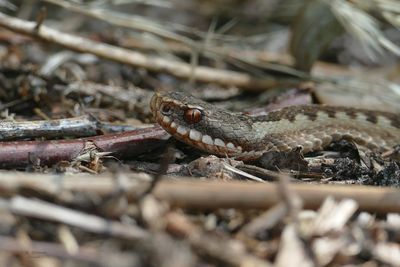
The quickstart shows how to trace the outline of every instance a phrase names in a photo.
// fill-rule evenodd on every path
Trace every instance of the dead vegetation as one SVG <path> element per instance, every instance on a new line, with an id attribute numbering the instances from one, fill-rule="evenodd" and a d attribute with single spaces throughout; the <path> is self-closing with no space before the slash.
<path id="1" fill-rule="evenodd" d="M 323 0 L 303 1 L 76 1 L 0 1 L 0 168 L 0 266 L 340 266 L 400 266 L 400 195 L 398 189 L 400 175 L 399 146 L 379 156 L 347 142 L 335 143 L 326 151 L 305 155 L 277 155 L 266 164 L 259 165 L 206 155 L 174 140 L 153 121 L 148 104 L 154 91 L 182 90 L 233 111 L 257 115 L 285 106 L 312 103 L 353 106 L 400 113 L 398 55 L 400 5 L 395 1 L 327 1 Z"/>

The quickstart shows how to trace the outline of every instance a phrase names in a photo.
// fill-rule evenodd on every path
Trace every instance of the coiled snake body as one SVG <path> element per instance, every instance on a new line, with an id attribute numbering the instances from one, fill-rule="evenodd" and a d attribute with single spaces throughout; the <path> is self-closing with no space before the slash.
<path id="1" fill-rule="evenodd" d="M 383 152 L 400 143 L 400 116 L 392 113 L 342 107 L 311 105 L 286 107 L 263 116 L 255 117 L 234 113 L 227 111 L 183 93 L 177 92 L 170 93 L 155 93 L 150 104 L 153 113 L 156 120 L 163 128 L 177 139 L 204 151 L 221 156 L 228 156 L 243 160 L 253 160 L 259 158 L 265 153 L 271 151 L 286 152 L 301 146 L 304 153 L 321 150 L 332 142 L 344 139 L 352 141 L 361 146 L 376 152 Z"/>

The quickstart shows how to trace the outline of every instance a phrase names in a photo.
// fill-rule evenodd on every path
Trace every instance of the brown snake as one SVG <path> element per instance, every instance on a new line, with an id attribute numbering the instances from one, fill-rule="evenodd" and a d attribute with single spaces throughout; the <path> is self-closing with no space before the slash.
<path id="1" fill-rule="evenodd" d="M 302 147 L 302 153 L 321 150 L 334 141 L 345 139 L 376 152 L 383 152 L 400 143 L 400 115 L 391 113 L 344 107 L 323 106 L 319 105 L 295 106 L 283 108 L 258 117 L 252 117 L 227 111 L 183 93 L 177 92 L 170 93 L 155 93 L 151 100 L 151 108 L 156 120 L 163 128 L 177 139 L 204 151 L 221 156 L 228 156 L 243 160 L 253 160 L 259 158 L 265 153 L 271 151 L 286 152 L 298 147 Z"/>

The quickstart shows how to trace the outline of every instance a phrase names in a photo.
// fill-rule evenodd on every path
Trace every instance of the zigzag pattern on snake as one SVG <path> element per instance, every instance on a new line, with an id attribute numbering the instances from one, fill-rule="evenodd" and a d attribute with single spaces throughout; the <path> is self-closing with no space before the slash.
<path id="1" fill-rule="evenodd" d="M 221 156 L 228 156 L 243 160 L 253 160 L 262 156 L 265 152 L 272 151 L 286 152 L 301 146 L 303 153 L 322 150 L 332 142 L 344 139 L 354 142 L 361 146 L 376 152 L 383 152 L 400 143 L 400 115 L 386 112 L 374 111 L 344 107 L 313 105 L 287 107 L 271 112 L 264 116 L 253 117 L 224 110 L 194 97 L 180 92 L 172 92 L 170 93 L 155 93 L 150 104 L 155 119 L 163 128 L 177 139 L 204 151 Z"/>

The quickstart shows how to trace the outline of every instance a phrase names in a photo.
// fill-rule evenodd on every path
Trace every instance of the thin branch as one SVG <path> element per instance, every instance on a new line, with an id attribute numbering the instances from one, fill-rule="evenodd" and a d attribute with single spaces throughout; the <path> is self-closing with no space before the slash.
<path id="1" fill-rule="evenodd" d="M 210 181 L 189 180 L 189 181 L 177 180 L 179 181 L 164 181 L 159 184 L 154 191 L 156 197 L 167 202 L 176 207 L 205 210 L 223 208 L 258 209 L 265 209 L 275 205 L 280 202 L 280 198 L 276 184 L 269 184 L 234 182 Z M 328 195 L 336 199 L 351 198 L 358 202 L 360 210 L 364 210 L 378 213 L 395 212 L 400 212 L 400 189 L 390 188 L 348 185 L 343 186 L 333 185 L 291 184 L 290 183 L 289 188 L 298 194 L 303 201 L 304 207 L 308 209 L 317 209 Z"/>
<path id="2" fill-rule="evenodd" d="M 36 141 L 26 141 L 0 142 L 0 168 L 25 167 L 30 164 L 51 165 L 61 161 L 69 161 L 74 160 L 83 153 L 90 148 L 94 151 L 101 152 L 111 152 L 114 156 L 121 157 L 129 157 L 145 153 L 161 145 L 169 136 L 162 128 L 158 126 L 152 127 L 116 134 L 108 134 L 80 139 L 60 140 Z"/>
<path id="3" fill-rule="evenodd" d="M 58 222 L 77 227 L 89 232 L 100 234 L 106 234 L 117 237 L 130 240 L 142 240 L 148 237 L 148 233 L 137 226 L 130 224 L 123 224 L 117 221 L 107 220 L 103 218 L 67 208 L 43 201 L 16 196 L 11 199 L 9 203 L 9 210 L 15 214 L 25 216 Z"/>
<path id="4" fill-rule="evenodd" d="M 123 174 L 120 180 L 116 180 L 114 176 L 108 175 L 96 175 L 96 179 L 89 179 L 91 176 L 87 174 L 76 174 L 72 175 L 56 174 L 45 174 L 4 171 L 0 173 L 0 196 L 5 197 L 10 197 L 18 194 L 21 189 L 29 189 L 33 191 L 38 192 L 42 195 L 62 201 L 63 199 L 61 192 L 68 191 L 84 194 L 95 194 L 101 197 L 106 197 L 119 192 L 130 192 L 127 196 L 129 201 L 136 201 L 143 193 L 147 189 L 151 179 L 149 175 L 144 173 L 128 174 Z"/>
<path id="5" fill-rule="evenodd" d="M 32 253 L 43 254 L 43 255 L 56 257 L 62 259 L 71 259 L 76 260 L 82 262 L 86 262 L 102 266 L 101 255 L 95 249 L 83 248 L 85 249 L 80 249 L 74 254 L 69 253 L 62 245 L 55 243 L 39 241 L 30 241 L 29 247 L 23 244 L 17 239 L 6 236 L 0 235 L 0 251 L 6 251 L 16 253 Z"/>
<path id="6" fill-rule="evenodd" d="M 154 191 L 156 197 L 171 204 L 172 206 L 193 209 L 201 209 L 206 210 L 222 208 L 257 209 L 267 209 L 281 202 L 281 198 L 278 193 L 277 185 L 273 183 L 257 183 L 233 181 L 229 182 L 219 181 L 185 179 L 173 180 L 167 177 L 158 183 Z M 33 174 L 2 172 L 0 176 L 0 196 L 11 196 L 21 189 L 26 188 L 45 193 L 52 197 L 59 198 L 60 190 L 68 190 L 85 194 L 96 194 L 103 197 L 113 194 L 118 190 L 126 192 L 128 200 L 134 203 L 149 185 L 151 178 L 144 174 L 126 175 L 126 182 L 119 184 L 115 183 L 115 178 L 107 175 L 99 175 L 94 179 L 88 179 L 86 175 L 67 175 Z M 295 192 L 302 199 L 305 208 L 318 209 L 327 196 L 331 196 L 337 200 L 347 198 L 353 199 L 359 203 L 359 209 L 378 213 L 393 212 L 400 212 L 400 189 L 353 185 L 338 185 L 288 184 L 289 189 Z"/>
<path id="7" fill-rule="evenodd" d="M 68 137 L 80 137 L 97 135 L 101 128 L 101 124 L 92 117 L 85 115 L 79 117 L 62 119 L 31 121 L 0 121 L 0 140 L 4 141 L 7 140 L 13 140 L 29 138 L 33 139 L 45 137 L 45 138 Z"/>

